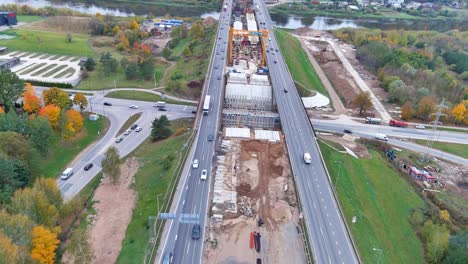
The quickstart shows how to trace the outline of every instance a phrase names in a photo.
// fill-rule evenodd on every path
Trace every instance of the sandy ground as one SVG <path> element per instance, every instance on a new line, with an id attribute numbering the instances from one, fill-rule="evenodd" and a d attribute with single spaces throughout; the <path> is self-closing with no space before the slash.
<path id="1" fill-rule="evenodd" d="M 94 197 L 95 203 L 94 207 L 97 213 L 95 219 L 89 232 L 89 244 L 90 244 L 95 256 L 93 263 L 115 263 L 120 251 L 127 227 L 132 217 L 132 211 L 135 205 L 136 199 L 136 192 L 128 187 L 134 182 L 134 175 L 138 169 L 138 162 L 133 158 L 129 158 L 126 163 L 121 165 L 121 177 L 119 183 L 113 185 L 107 176 L 96 190 Z"/>
<path id="2" fill-rule="evenodd" d="M 147 39 L 141 44 L 144 44 L 150 46 L 151 50 L 151 51 L 153 54 L 157 54 L 162 53 L 163 49 L 165 48 L 167 44 L 171 39 L 169 36 L 165 35 L 160 35 L 162 36 L 154 36 Z"/>
<path id="3" fill-rule="evenodd" d="M 254 263 L 258 257 L 265 263 L 305 263 L 304 249 L 298 226 L 299 215 L 293 181 L 284 143 L 271 143 L 255 140 L 233 140 L 234 144 L 241 147 L 229 153 L 223 153 L 226 157 L 225 161 L 227 169 L 236 167 L 237 182 L 236 189 L 238 197 L 237 203 L 238 209 L 238 214 L 234 216 L 224 214 L 225 219 L 220 222 L 210 221 L 209 242 L 205 244 L 205 263 L 219 263 L 223 264 Z M 255 231 L 261 233 L 261 248 L 260 253 L 250 248 L 250 234 Z M 264 226 L 258 227 L 257 222 L 261 218 L 264 222 Z"/>

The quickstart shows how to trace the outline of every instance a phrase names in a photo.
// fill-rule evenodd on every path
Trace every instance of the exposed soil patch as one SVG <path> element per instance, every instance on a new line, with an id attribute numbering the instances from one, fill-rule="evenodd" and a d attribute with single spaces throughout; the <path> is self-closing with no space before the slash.
<path id="1" fill-rule="evenodd" d="M 131 219 L 136 200 L 136 194 L 134 190 L 130 188 L 134 181 L 134 175 L 138 170 L 139 164 L 135 158 L 131 158 L 121 165 L 121 175 L 120 180 L 117 184 L 112 184 L 109 177 L 105 177 L 103 181 L 96 191 L 94 197 L 96 203 L 94 207 L 97 213 L 89 233 L 89 241 L 95 257 L 93 263 L 115 263 L 121 249 L 127 226 Z"/>
<path id="2" fill-rule="evenodd" d="M 160 35 L 162 36 L 154 36 L 149 38 L 145 40 L 142 44 L 148 45 L 151 49 L 151 52 L 155 54 L 163 53 L 162 52 L 164 48 L 165 48 L 167 44 L 171 39 L 170 37 L 165 35 Z"/>
<path id="3" fill-rule="evenodd" d="M 64 16 L 53 16 L 41 21 L 33 23 L 23 27 L 29 29 L 50 31 L 61 32 L 74 33 L 87 34 L 89 31 L 89 22 L 91 21 L 91 17 L 86 17 Z M 65 42 L 65 38 L 63 41 Z"/>

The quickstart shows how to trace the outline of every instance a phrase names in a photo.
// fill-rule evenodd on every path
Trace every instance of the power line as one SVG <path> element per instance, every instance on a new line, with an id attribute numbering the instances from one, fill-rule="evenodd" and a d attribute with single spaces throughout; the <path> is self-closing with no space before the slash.
<path id="1" fill-rule="evenodd" d="M 440 118 L 442 116 L 447 116 L 446 114 L 442 113 L 443 109 L 447 109 L 449 107 L 444 104 L 445 102 L 445 98 L 442 98 L 442 100 L 439 105 L 436 106 L 438 109 L 436 113 L 432 113 L 431 116 L 435 116 L 435 120 L 428 123 L 432 125 L 432 132 L 429 137 L 426 145 L 427 149 L 427 151 L 422 153 L 421 158 L 421 162 L 428 162 L 429 160 L 430 151 L 431 151 L 433 143 L 439 139 L 435 140 L 434 140 L 436 136 L 438 126 L 442 125 L 442 121 L 441 123 Z"/>

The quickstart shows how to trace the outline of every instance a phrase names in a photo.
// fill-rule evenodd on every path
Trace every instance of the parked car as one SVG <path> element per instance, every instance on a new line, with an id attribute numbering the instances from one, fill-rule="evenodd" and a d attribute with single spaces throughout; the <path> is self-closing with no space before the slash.
<path id="1" fill-rule="evenodd" d="M 104 102 L 104 105 L 107 106 L 112 106 L 112 104 L 108 102 Z"/>
<path id="2" fill-rule="evenodd" d="M 138 109 L 138 106 L 134 105 L 135 104 L 131 104 L 130 103 L 129 108 L 134 109 Z"/>
<path id="3" fill-rule="evenodd" d="M 86 171 L 90 170 L 93 166 L 93 164 L 91 163 L 89 163 L 85 165 L 84 170 Z"/>
<path id="4" fill-rule="evenodd" d="M 207 170 L 205 169 L 203 170 L 202 170 L 201 174 L 201 178 L 199 179 L 203 180 L 206 180 L 207 178 Z"/>
<path id="5" fill-rule="evenodd" d="M 209 134 L 207 139 L 209 140 L 207 141 L 213 141 L 214 139 L 214 135 L 213 134 Z"/>
<path id="6" fill-rule="evenodd" d="M 119 138 L 116 138 L 115 142 L 118 143 L 122 142 L 123 140 L 123 138 L 121 137 L 117 137 Z"/>
<path id="7" fill-rule="evenodd" d="M 130 128 L 131 130 L 135 130 L 138 126 L 137 124 L 133 124 Z"/>
<path id="8" fill-rule="evenodd" d="M 193 240 L 197 240 L 201 238 L 200 237 L 201 228 L 199 224 L 195 224 L 193 227 L 192 232 L 192 238 Z"/>
<path id="9" fill-rule="evenodd" d="M 131 131 L 132 130 L 127 129 L 123 134 L 124 135 L 129 135 Z"/>
<path id="10" fill-rule="evenodd" d="M 195 170 L 196 169 L 199 167 L 199 163 L 198 159 L 194 159 L 196 160 L 193 160 L 192 166 Z"/>
<path id="11" fill-rule="evenodd" d="M 348 129 L 344 129 L 344 133 L 348 134 L 352 134 L 352 131 Z"/>
<path id="12" fill-rule="evenodd" d="M 137 127 L 135 131 L 138 132 L 142 131 L 142 127 Z"/>

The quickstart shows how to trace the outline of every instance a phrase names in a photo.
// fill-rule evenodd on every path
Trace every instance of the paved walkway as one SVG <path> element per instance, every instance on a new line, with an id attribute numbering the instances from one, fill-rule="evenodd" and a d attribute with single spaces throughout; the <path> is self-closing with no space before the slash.
<path id="1" fill-rule="evenodd" d="M 302 37 L 295 35 L 294 35 L 300 42 L 302 47 L 305 51 L 316 72 L 320 79 L 320 80 L 326 89 L 332 102 L 333 106 L 335 110 L 334 114 L 345 114 L 348 112 L 347 111 L 343 104 L 329 80 L 311 53 L 306 42 Z"/>

